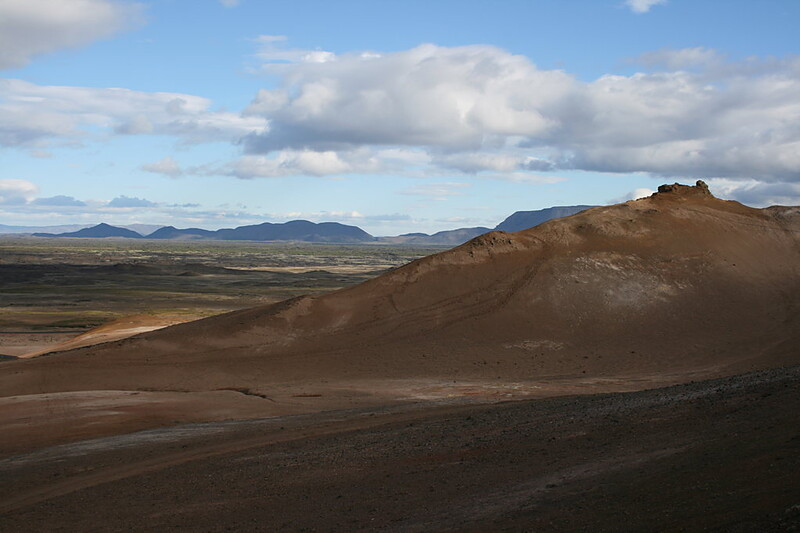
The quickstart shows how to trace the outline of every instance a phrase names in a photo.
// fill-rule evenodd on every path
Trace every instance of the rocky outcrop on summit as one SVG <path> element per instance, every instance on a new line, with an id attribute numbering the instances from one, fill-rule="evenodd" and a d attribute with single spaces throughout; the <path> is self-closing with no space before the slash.
<path id="1" fill-rule="evenodd" d="M 695 186 L 689 186 L 677 183 L 660 185 L 657 190 L 657 193 L 670 193 L 680 195 L 694 195 L 715 197 L 710 191 L 708 186 L 703 180 L 698 180 Z"/>

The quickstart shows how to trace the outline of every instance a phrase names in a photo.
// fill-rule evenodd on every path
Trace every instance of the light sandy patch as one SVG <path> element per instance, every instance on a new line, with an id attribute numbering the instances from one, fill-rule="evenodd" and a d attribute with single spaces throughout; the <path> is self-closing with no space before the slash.
<path id="1" fill-rule="evenodd" d="M 119 319 L 90 330 L 84 333 L 54 343 L 36 347 L 18 354 L 8 353 L 8 355 L 17 355 L 21 358 L 29 358 L 48 353 L 64 351 L 124 339 L 142 333 L 152 331 L 191 320 L 197 317 L 170 317 L 146 315 L 134 315 Z"/>

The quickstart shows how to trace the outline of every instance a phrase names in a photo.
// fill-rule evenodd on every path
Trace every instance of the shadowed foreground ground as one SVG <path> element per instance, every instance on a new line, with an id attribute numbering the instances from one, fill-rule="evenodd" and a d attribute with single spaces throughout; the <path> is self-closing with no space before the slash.
<path id="1" fill-rule="evenodd" d="M 5 496 L 0 508 L 0 530 L 109 530 L 187 528 L 195 530 L 326 530 L 619 531 L 791 531 L 800 529 L 800 366 L 643 392 L 555 398 L 486 405 L 434 403 L 414 403 L 368 410 L 353 410 L 250 421 L 181 426 L 60 446 L 0 461 Z"/>

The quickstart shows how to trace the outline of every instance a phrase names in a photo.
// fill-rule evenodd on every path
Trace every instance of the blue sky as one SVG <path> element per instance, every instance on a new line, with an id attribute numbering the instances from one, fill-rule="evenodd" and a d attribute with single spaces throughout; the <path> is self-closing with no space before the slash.
<path id="1" fill-rule="evenodd" d="M 146 223 L 215 228 L 299 218 L 355 224 L 378 236 L 496 224 L 512 212 L 558 205 L 611 203 L 645 194 L 662 182 L 706 180 L 717 195 L 757 206 L 800 203 L 800 8 L 798 1 L 677 0 L 367 1 L 151 0 L 0 0 L 0 224 Z"/>

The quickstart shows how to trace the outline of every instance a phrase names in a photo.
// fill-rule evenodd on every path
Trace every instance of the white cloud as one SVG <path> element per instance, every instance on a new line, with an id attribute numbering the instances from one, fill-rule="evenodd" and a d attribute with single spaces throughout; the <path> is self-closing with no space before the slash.
<path id="1" fill-rule="evenodd" d="M 35 150 L 116 135 L 169 135 L 184 143 L 221 141 L 239 143 L 245 154 L 228 164 L 183 168 L 169 158 L 142 166 L 144 170 L 166 174 L 230 175 L 243 178 L 387 173 L 452 180 L 463 174 L 531 183 L 554 183 L 560 170 L 620 173 L 645 173 L 675 179 L 720 178 L 780 183 L 800 182 L 800 58 L 793 56 L 732 62 L 710 49 L 660 50 L 637 58 L 651 69 L 628 76 L 606 75 L 588 83 L 560 70 L 540 70 L 527 58 L 490 46 L 441 47 L 427 44 L 409 50 L 383 54 L 359 52 L 335 56 L 319 51 L 285 49 L 283 35 L 256 38 L 268 70 L 279 77 L 279 87 L 260 91 L 242 114 L 213 110 L 211 100 L 188 94 L 139 92 L 125 89 L 43 86 L 19 80 L 0 79 L 0 144 Z"/>
<path id="2" fill-rule="evenodd" d="M 545 175 L 533 174 L 529 172 L 517 171 L 518 172 L 489 173 L 482 175 L 483 178 L 509 182 L 535 184 L 552 184 L 569 181 L 569 178 L 561 176 Z"/>
<path id="3" fill-rule="evenodd" d="M 170 156 L 167 156 L 156 162 L 142 165 L 140 168 L 145 171 L 159 174 L 163 174 L 174 178 L 182 175 L 183 171 L 178 163 Z"/>
<path id="4" fill-rule="evenodd" d="M 403 222 L 407 222 L 412 220 L 410 216 L 406 214 L 395 213 L 387 214 L 365 214 L 358 211 L 325 211 L 305 212 L 295 211 L 297 212 L 275 213 L 266 213 L 262 215 L 262 220 L 269 220 L 275 222 L 284 222 L 292 220 L 308 220 L 314 222 L 338 222 L 346 224 L 357 225 L 365 229 L 369 227 L 376 228 L 388 223 L 391 228 L 392 223 Z"/>
<path id="5" fill-rule="evenodd" d="M 651 195 L 655 192 L 653 189 L 645 188 L 637 188 L 629 193 L 620 197 L 608 200 L 607 203 L 612 204 L 621 203 L 629 201 L 647 197 Z"/>
<path id="6" fill-rule="evenodd" d="M 348 54 L 324 63 L 302 62 L 280 65 L 287 86 L 280 89 L 261 91 L 245 112 L 263 116 L 270 121 L 269 133 L 251 135 L 246 140 L 246 148 L 253 153 L 285 149 L 339 150 L 366 144 L 420 146 L 438 146 L 450 149 L 471 150 L 505 142 L 509 136 L 542 135 L 559 126 L 551 115 L 563 102 L 563 94 L 573 93 L 574 79 L 560 71 L 540 71 L 523 56 L 516 56 L 491 46 L 470 46 L 450 48 L 423 45 L 410 50 L 366 58 L 361 54 Z"/>
<path id="7" fill-rule="evenodd" d="M 30 201 L 35 197 L 39 190 L 37 186 L 29 181 L 18 179 L 0 179 L 0 204 L 7 205 L 15 205 L 24 204 Z"/>
<path id="8" fill-rule="evenodd" d="M 262 35 L 252 40 L 261 46 L 255 56 L 266 64 L 264 69 L 268 71 L 280 67 L 281 64 L 298 62 L 303 63 L 324 63 L 337 60 L 337 56 L 333 52 L 321 50 L 314 50 L 286 48 L 283 44 L 287 39 L 284 35 Z"/>
<path id="9" fill-rule="evenodd" d="M 754 207 L 764 207 L 774 205 L 785 205 L 796 206 L 800 205 L 800 183 L 794 182 L 783 182 L 765 183 L 753 179 L 747 180 L 710 179 L 708 185 L 713 194 L 722 198 L 735 200 Z"/>
<path id="10" fill-rule="evenodd" d="M 692 47 L 694 48 L 676 49 L 662 49 L 645 53 L 636 58 L 636 62 L 646 66 L 657 67 L 665 67 L 669 69 L 684 69 L 696 67 L 706 67 L 720 64 L 723 59 L 719 53 L 715 50 L 704 47 Z"/>
<path id="11" fill-rule="evenodd" d="M 795 57 L 727 63 L 713 50 L 698 48 L 656 52 L 642 60 L 669 69 L 627 76 L 605 75 L 592 82 L 583 82 L 559 70 L 540 70 L 527 59 L 490 46 L 443 47 L 423 45 L 413 49 L 364 59 L 363 54 L 345 54 L 328 63 L 297 62 L 280 65 L 283 87 L 260 91 L 245 113 L 268 120 L 268 128 L 244 137 L 245 150 L 253 157 L 291 152 L 327 154 L 326 158 L 356 150 L 398 148 L 428 154 L 427 170 L 484 174 L 503 173 L 510 179 L 524 179 L 532 173 L 562 169 L 623 173 L 640 172 L 680 178 L 730 177 L 775 181 L 800 179 L 800 59 Z"/>
<path id="12" fill-rule="evenodd" d="M 635 13 L 639 14 L 648 12 L 653 6 L 666 4 L 668 0 L 625 0 L 625 5 L 631 9 Z"/>
<path id="13" fill-rule="evenodd" d="M 317 222 L 335 221 L 360 226 L 368 231 L 393 232 L 396 224 L 418 224 L 408 214 L 396 213 L 365 213 L 355 210 L 272 213 L 262 213 L 247 211 L 244 205 L 222 205 L 210 208 L 194 203 L 168 204 L 156 202 L 143 198 L 120 195 L 110 201 L 98 200 L 80 200 L 70 196 L 59 195 L 37 199 L 38 186 L 23 180 L 0 180 L 0 219 L 8 220 L 15 224 L 36 225 L 77 224 L 94 225 L 101 221 L 120 226 L 138 223 L 173 225 L 180 227 L 199 227 L 211 229 L 261 223 L 266 221 L 279 222 L 301 219 Z"/>
<path id="14" fill-rule="evenodd" d="M 154 132 L 154 126 L 148 117 L 142 114 L 138 114 L 126 119 L 114 128 L 115 133 L 130 135 L 145 134 L 150 134 Z"/>
<path id="15" fill-rule="evenodd" d="M 357 150 L 345 152 L 301 150 L 284 150 L 273 156 L 245 156 L 221 168 L 193 169 L 198 174 L 219 174 L 236 176 L 240 178 L 275 177 L 299 175 L 324 176 L 334 174 L 343 174 L 377 172 L 385 168 L 384 164 L 369 150 Z"/>
<path id="16" fill-rule="evenodd" d="M 636 188 L 630 195 L 630 199 L 634 200 L 647 197 L 652 195 L 655 191 L 653 189 L 645 188 Z"/>
<path id="17" fill-rule="evenodd" d="M 264 34 L 257 37 L 252 41 L 263 44 L 273 43 L 287 41 L 287 36 L 283 35 L 268 35 Z"/>
<path id="18" fill-rule="evenodd" d="M 765 180 L 798 179 L 800 166 L 800 75 L 790 67 L 758 77 L 740 76 L 737 72 L 715 79 L 709 79 L 701 73 L 676 72 L 634 75 L 629 77 L 605 76 L 587 87 L 589 110 L 586 118 L 592 118 L 592 127 L 578 122 L 555 140 L 571 152 L 570 161 L 575 168 L 611 172 L 647 172 L 666 176 L 759 178 Z"/>
<path id="19" fill-rule="evenodd" d="M 454 169 L 469 174 L 475 174 L 486 171 L 501 172 L 515 172 L 524 170 L 537 171 L 546 171 L 554 168 L 554 164 L 544 159 L 523 155 L 504 152 L 474 152 L 470 153 L 454 153 L 435 155 L 431 161 L 436 165 L 448 169 Z"/>
<path id="20" fill-rule="evenodd" d="M 464 189 L 471 185 L 467 183 L 453 182 L 446 182 L 442 183 L 437 183 L 423 184 L 400 191 L 401 194 L 407 195 L 424 196 L 436 200 L 441 201 L 445 200 L 449 197 L 462 195 Z"/>
<path id="21" fill-rule="evenodd" d="M 37 55 L 62 49 L 83 46 L 97 40 L 106 38 L 141 21 L 142 8 L 139 4 L 105 0 L 3 0 L 0 4 L 0 69 L 20 67 L 25 65 Z"/>
<path id="22" fill-rule="evenodd" d="M 78 200 L 71 196 L 57 195 L 52 197 L 38 198 L 32 201 L 32 204 L 41 206 L 76 207 L 82 207 L 87 205 L 85 202 Z"/>
<path id="23" fill-rule="evenodd" d="M 185 94 L 158 92 L 151 93 L 117 88 L 96 88 L 61 86 L 44 86 L 13 79 L 0 79 L 0 145 L 38 147 L 45 146 L 54 141 L 62 142 L 89 138 L 93 132 L 124 134 L 159 134 L 176 136 L 184 142 L 233 141 L 248 133 L 263 131 L 265 121 L 257 117 L 244 117 L 238 114 L 211 110 L 211 101 L 205 98 Z"/>
<path id="24" fill-rule="evenodd" d="M 221 5 L 227 8 L 237 7 L 239 5 L 240 1 L 241 0 L 219 0 Z"/>
<path id="25" fill-rule="evenodd" d="M 130 208 L 153 207 L 159 205 L 154 202 L 142 198 L 134 197 L 128 197 L 124 195 L 121 195 L 108 202 L 107 207 L 114 208 Z"/>

